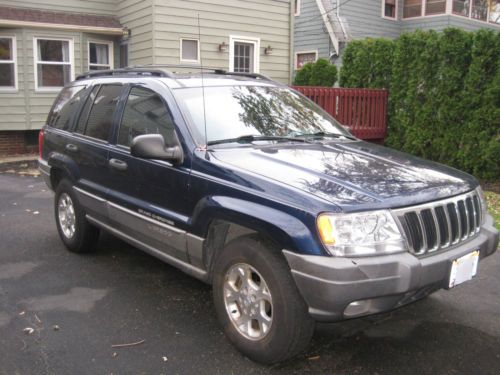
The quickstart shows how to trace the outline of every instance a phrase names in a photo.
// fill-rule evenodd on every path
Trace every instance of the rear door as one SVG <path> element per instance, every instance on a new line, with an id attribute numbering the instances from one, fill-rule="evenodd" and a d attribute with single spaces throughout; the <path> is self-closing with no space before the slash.
<path id="1" fill-rule="evenodd" d="M 94 85 L 81 111 L 72 135 L 68 137 L 65 147 L 65 153 L 76 162 L 78 169 L 78 177 L 75 189 L 78 195 L 80 203 L 84 205 L 88 213 L 96 218 L 103 220 L 107 218 L 107 208 L 105 202 L 109 185 L 108 164 L 109 143 L 116 109 L 124 85 L 116 84 Z"/>
<path id="2" fill-rule="evenodd" d="M 186 157 L 182 165 L 175 166 L 165 161 L 136 158 L 130 154 L 130 143 L 135 136 L 146 134 L 162 134 L 167 145 L 172 144 L 178 133 L 169 107 L 160 91 L 167 89 L 154 82 L 148 84 L 134 85 L 130 86 L 116 134 L 116 144 L 111 147 L 109 154 L 110 199 L 109 212 L 113 224 L 140 241 L 160 251 L 183 261 L 187 261 L 185 227 L 188 220 L 188 195 L 189 163 L 187 151 L 183 150 Z"/>

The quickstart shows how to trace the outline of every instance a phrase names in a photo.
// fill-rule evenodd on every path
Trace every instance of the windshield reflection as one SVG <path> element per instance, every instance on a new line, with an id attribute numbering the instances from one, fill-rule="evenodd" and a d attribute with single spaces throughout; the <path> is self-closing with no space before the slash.
<path id="1" fill-rule="evenodd" d="M 206 87 L 204 95 L 200 88 L 184 88 L 175 90 L 175 94 L 181 103 L 194 126 L 195 137 L 200 144 L 205 142 L 205 122 L 203 110 L 204 103 L 205 107 L 207 138 L 208 142 L 245 136 L 273 136 L 290 137 L 321 132 L 349 136 L 347 132 L 332 118 L 308 99 L 285 87 L 263 86 L 224 86 L 220 87 Z"/>

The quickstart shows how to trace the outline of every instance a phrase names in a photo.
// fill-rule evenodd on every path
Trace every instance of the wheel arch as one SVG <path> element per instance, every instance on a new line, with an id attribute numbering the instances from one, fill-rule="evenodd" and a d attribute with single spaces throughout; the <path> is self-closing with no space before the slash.
<path id="1" fill-rule="evenodd" d="M 253 234 L 258 234 L 262 239 L 270 241 L 280 250 L 285 249 L 296 252 L 320 255 L 325 254 L 321 245 L 316 242 L 315 236 L 304 222 L 288 213 L 250 201 L 229 197 L 218 196 L 208 198 L 198 204 L 193 217 L 194 227 L 197 233 L 205 239 L 203 255 L 203 262 L 208 272 L 209 281 L 212 277 L 213 267 L 218 255 L 228 242 L 241 236 Z"/>

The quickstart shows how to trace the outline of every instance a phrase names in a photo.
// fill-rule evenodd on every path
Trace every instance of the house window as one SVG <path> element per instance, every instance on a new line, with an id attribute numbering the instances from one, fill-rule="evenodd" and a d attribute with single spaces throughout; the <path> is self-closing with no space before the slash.
<path id="1" fill-rule="evenodd" d="M 453 14 L 454 14 L 474 19 L 482 21 L 491 21 L 489 22 L 500 24 L 500 0 L 453 0 L 452 10 Z"/>
<path id="2" fill-rule="evenodd" d="M 113 69 L 113 42 L 89 42 L 88 46 L 89 66 L 89 70 L 106 70 Z"/>
<path id="3" fill-rule="evenodd" d="M 452 11 L 455 14 L 463 16 L 469 17 L 470 11 L 470 0 L 453 0 Z"/>
<path id="4" fill-rule="evenodd" d="M 440 14 L 445 13 L 446 9 L 446 0 L 426 0 L 425 14 L 428 15 Z"/>
<path id="5" fill-rule="evenodd" d="M 471 18 L 479 20 L 484 21 L 488 20 L 487 19 L 488 13 L 489 0 L 472 0 Z"/>
<path id="6" fill-rule="evenodd" d="M 314 63 L 317 59 L 317 51 L 309 51 L 305 52 L 300 52 L 296 53 L 295 64 L 295 69 L 298 70 L 302 68 L 305 64 L 310 63 Z"/>
<path id="7" fill-rule="evenodd" d="M 396 18 L 396 0 L 384 0 L 383 4 L 384 6 L 383 12 L 384 16 L 385 17 L 392 18 Z"/>
<path id="8" fill-rule="evenodd" d="M 418 17 L 422 15 L 422 0 L 403 0 L 403 18 L 405 18 Z"/>
<path id="9" fill-rule="evenodd" d="M 34 38 L 35 51 L 34 56 L 36 69 L 35 70 L 35 83 L 36 89 L 57 89 L 63 87 L 72 80 L 73 72 L 73 58 L 72 54 L 73 48 L 73 40 L 63 40 Z"/>
<path id="10" fill-rule="evenodd" d="M 299 16 L 300 14 L 301 0 L 294 0 L 294 14 L 295 16 Z"/>
<path id="11" fill-rule="evenodd" d="M 5 89 L 9 90 L 13 89 L 17 89 L 16 59 L 16 42 L 15 37 L 10 37 L 0 36 L 0 91 Z"/>
<path id="12" fill-rule="evenodd" d="M 492 0 L 490 4 L 489 19 L 490 22 L 500 25 L 500 0 Z"/>
<path id="13" fill-rule="evenodd" d="M 186 62 L 198 62 L 200 61 L 199 57 L 200 53 L 199 48 L 200 48 L 198 39 L 192 39 L 180 38 L 180 56 L 181 56 L 180 60 Z"/>
<path id="14" fill-rule="evenodd" d="M 234 37 L 230 36 L 230 71 L 245 73 L 259 73 L 259 60 L 260 40 L 256 38 L 246 38 Z"/>

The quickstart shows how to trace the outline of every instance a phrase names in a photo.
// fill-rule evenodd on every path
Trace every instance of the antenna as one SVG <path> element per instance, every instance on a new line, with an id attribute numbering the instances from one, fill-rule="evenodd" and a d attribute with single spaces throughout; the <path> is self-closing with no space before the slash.
<path id="1" fill-rule="evenodd" d="M 204 79 L 203 60 L 201 50 L 202 52 L 201 43 L 201 36 L 200 17 L 199 13 L 197 14 L 198 24 L 199 43 L 200 59 L 200 69 L 201 75 L 202 89 L 203 111 L 204 126 L 205 144 L 205 148 L 206 150 L 208 144 L 207 133 L 206 109 L 205 102 L 205 96 Z"/>

